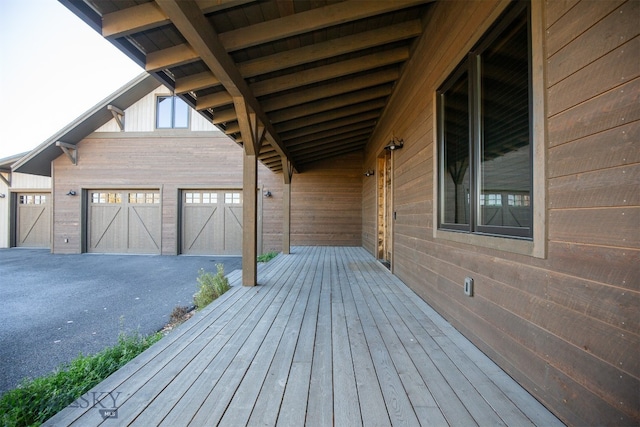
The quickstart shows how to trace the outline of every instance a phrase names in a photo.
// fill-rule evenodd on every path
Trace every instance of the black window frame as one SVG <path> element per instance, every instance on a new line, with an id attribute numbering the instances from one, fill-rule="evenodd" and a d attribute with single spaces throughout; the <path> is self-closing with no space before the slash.
<path id="1" fill-rule="evenodd" d="M 439 230 L 460 232 L 472 234 L 487 235 L 509 238 L 533 240 L 534 212 L 533 200 L 534 182 L 533 171 L 534 167 L 533 108 L 531 11 L 530 2 L 517 1 L 507 9 L 447 78 L 436 92 L 437 138 L 438 150 L 438 201 L 437 224 Z M 526 13 L 528 72 L 528 101 L 529 199 L 529 227 L 521 227 L 481 225 L 478 220 L 481 205 L 479 185 L 481 181 L 480 173 L 483 115 L 481 103 L 483 94 L 481 84 L 482 71 L 481 62 L 482 54 L 496 43 L 501 43 L 499 38 L 510 25 L 520 18 L 522 13 Z M 467 79 L 468 113 L 468 165 L 469 183 L 467 223 L 445 222 L 445 180 L 447 151 L 445 133 L 445 94 L 466 74 Z"/>
<path id="2" fill-rule="evenodd" d="M 156 129 L 190 129 L 190 112 L 189 105 L 183 100 L 176 96 L 172 95 L 158 95 L 156 97 L 155 108 L 156 110 L 155 119 L 156 117 L 155 124 Z M 162 99 L 171 99 L 171 107 L 170 111 L 171 121 L 171 126 L 160 126 L 160 110 L 159 106 Z M 184 103 L 187 109 L 186 126 L 176 126 L 176 99 L 178 99 Z"/>

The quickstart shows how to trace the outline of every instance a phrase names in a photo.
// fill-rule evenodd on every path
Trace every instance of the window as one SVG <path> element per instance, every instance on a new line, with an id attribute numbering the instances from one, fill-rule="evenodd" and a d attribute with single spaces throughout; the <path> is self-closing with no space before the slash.
<path id="1" fill-rule="evenodd" d="M 527 238 L 532 238 L 532 202 L 531 71 L 529 28 L 529 8 L 527 3 L 518 3 L 502 16 L 444 83 L 437 93 L 438 134 L 439 144 L 439 200 L 438 225 L 440 229 L 482 234 Z"/>
<path id="2" fill-rule="evenodd" d="M 235 192 L 231 193 L 225 193 L 225 204 L 240 204 L 240 193 L 238 192 Z"/>
<path id="3" fill-rule="evenodd" d="M 20 195 L 19 198 L 19 204 L 38 205 L 47 203 L 46 198 L 48 197 L 45 195 Z"/>
<path id="4" fill-rule="evenodd" d="M 95 193 L 91 193 L 91 200 L 93 204 L 121 204 L 121 193 L 94 192 Z"/>
<path id="5" fill-rule="evenodd" d="M 217 204 L 217 198 L 218 194 L 214 192 L 185 192 L 185 204 Z"/>
<path id="6" fill-rule="evenodd" d="M 129 193 L 129 204 L 158 204 L 160 201 L 160 197 L 159 193 L 155 192 L 142 192 L 138 193 Z"/>
<path id="7" fill-rule="evenodd" d="M 189 106 L 181 99 L 175 96 L 157 96 L 156 117 L 156 128 L 160 129 L 175 128 L 189 128 Z"/>

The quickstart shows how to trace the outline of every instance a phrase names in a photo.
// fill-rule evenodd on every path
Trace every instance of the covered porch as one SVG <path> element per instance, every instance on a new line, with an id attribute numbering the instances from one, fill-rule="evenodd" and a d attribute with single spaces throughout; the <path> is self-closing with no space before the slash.
<path id="1" fill-rule="evenodd" d="M 233 426 L 250 425 L 317 426 L 396 425 L 463 426 L 482 425 L 563 425 L 560 421 L 362 248 L 348 247 L 293 247 L 290 255 L 281 255 L 259 269 L 257 287 L 243 287 L 238 272 L 230 275 L 234 286 L 219 299 L 96 387 L 79 401 L 48 421 L 45 425 L 158 425 L 218 425 Z"/>

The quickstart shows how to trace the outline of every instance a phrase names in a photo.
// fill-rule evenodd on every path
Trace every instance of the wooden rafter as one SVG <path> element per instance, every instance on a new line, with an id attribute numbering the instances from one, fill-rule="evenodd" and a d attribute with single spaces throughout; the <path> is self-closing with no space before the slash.
<path id="1" fill-rule="evenodd" d="M 234 62 L 218 39 L 218 35 L 204 16 L 198 5 L 192 1 L 158 0 L 158 3 L 194 51 L 199 55 L 201 59 L 218 79 L 232 98 L 242 97 L 250 109 L 256 114 L 257 120 L 264 124 L 270 143 L 281 150 L 282 154 L 288 157 L 287 151 L 250 88 L 240 74 Z"/>
<path id="2" fill-rule="evenodd" d="M 145 70 L 151 72 L 178 66 L 199 60 L 199 55 L 187 44 L 180 44 L 169 48 L 147 54 Z"/>
<path id="3" fill-rule="evenodd" d="M 268 21 L 220 34 L 220 42 L 225 48 L 229 52 L 247 48 L 272 41 L 285 38 L 336 25 L 357 20 L 384 13 L 390 12 L 415 5 L 424 4 L 426 0 L 366 1 L 351 0 L 319 8 L 273 20 Z"/>

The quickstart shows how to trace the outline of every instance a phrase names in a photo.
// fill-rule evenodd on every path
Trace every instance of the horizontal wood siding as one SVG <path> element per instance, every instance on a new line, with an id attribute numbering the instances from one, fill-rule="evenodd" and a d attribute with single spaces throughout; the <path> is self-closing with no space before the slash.
<path id="1" fill-rule="evenodd" d="M 54 160 L 54 191 L 55 203 L 53 252 L 58 253 L 77 253 L 81 252 L 82 224 L 82 197 L 65 195 L 72 189 L 80 195 L 83 189 L 158 189 L 161 194 L 162 254 L 176 254 L 178 250 L 178 216 L 179 206 L 178 199 L 181 189 L 224 188 L 242 188 L 242 149 L 225 136 L 218 132 L 190 133 L 186 130 L 161 133 L 95 133 L 78 144 L 78 163 L 75 167 L 64 154 Z M 278 176 L 262 166 L 260 170 L 260 180 L 264 180 L 275 189 Z M 281 235 L 281 227 L 264 231 L 270 236 Z M 280 250 L 276 238 L 270 237 L 269 243 L 274 250 Z"/>
<path id="2" fill-rule="evenodd" d="M 394 152 L 394 209 L 398 214 L 394 226 L 394 273 L 405 282 L 550 409 L 569 425 L 637 425 L 640 421 L 640 249 L 640 137 L 640 44 L 639 31 L 640 1 L 548 1 L 541 6 L 546 27 L 534 29 L 544 33 L 546 52 L 546 181 L 547 253 L 544 259 L 434 238 L 433 221 L 434 183 L 434 91 L 506 5 L 499 0 L 479 2 L 437 2 L 426 19 L 426 29 L 366 152 L 363 170 L 375 168 L 377 156 L 392 134 L 404 138 L 404 149 Z M 375 254 L 375 181 L 363 178 L 363 247 Z M 463 294 L 463 281 L 468 275 L 475 279 L 475 294 L 472 299 Z"/>
<path id="3" fill-rule="evenodd" d="M 362 246 L 362 157 L 361 153 L 356 153 L 316 163 L 306 167 L 302 173 L 293 175 L 291 186 L 291 245 L 300 245 Z"/>

